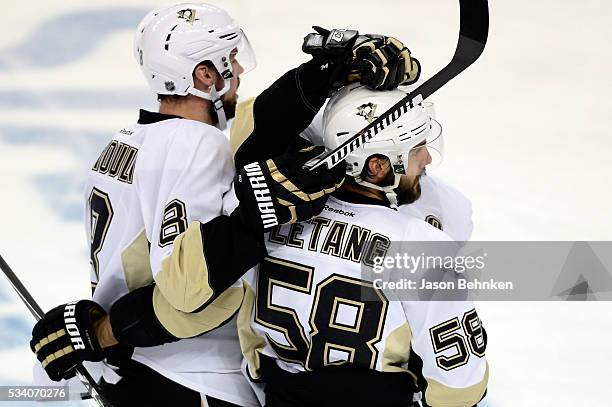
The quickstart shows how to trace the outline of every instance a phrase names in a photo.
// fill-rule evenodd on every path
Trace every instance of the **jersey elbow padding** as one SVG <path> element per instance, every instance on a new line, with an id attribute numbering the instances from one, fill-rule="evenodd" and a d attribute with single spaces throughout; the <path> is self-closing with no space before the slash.
<path id="1" fill-rule="evenodd" d="M 191 338 L 205 333 L 215 329 L 229 321 L 238 311 L 242 302 L 244 293 L 243 287 L 232 287 L 226 290 L 213 301 L 204 308 L 198 312 L 193 312 L 189 313 L 180 311 L 173 307 L 166 299 L 157 286 L 153 293 L 153 306 L 156 318 L 169 333 L 178 338 Z"/>

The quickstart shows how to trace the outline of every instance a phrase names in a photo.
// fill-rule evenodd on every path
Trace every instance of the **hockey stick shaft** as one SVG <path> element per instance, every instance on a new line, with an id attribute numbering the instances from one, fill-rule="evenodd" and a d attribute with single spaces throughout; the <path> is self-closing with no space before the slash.
<path id="1" fill-rule="evenodd" d="M 313 170 L 325 164 L 329 170 L 347 157 L 352 152 L 389 126 L 405 113 L 435 92 L 477 60 L 483 51 L 488 37 L 489 19 L 488 4 L 487 0 L 459 0 L 460 10 L 460 31 L 455 54 L 449 63 L 441 70 L 422 84 L 364 128 L 334 150 L 326 154 L 310 168 Z"/>
<path id="2" fill-rule="evenodd" d="M 0 267 L 7 278 L 9 282 L 36 320 L 40 320 L 44 316 L 44 312 L 0 254 Z M 102 395 L 98 385 L 83 365 L 79 365 L 75 368 L 76 372 L 76 375 L 85 387 L 92 398 L 100 407 L 113 407 Z"/>

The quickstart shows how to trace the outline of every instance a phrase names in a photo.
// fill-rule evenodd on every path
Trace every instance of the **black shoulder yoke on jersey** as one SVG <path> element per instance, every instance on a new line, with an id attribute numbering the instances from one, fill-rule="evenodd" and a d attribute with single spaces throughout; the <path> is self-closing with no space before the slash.
<path id="1" fill-rule="evenodd" d="M 382 206 L 390 208 L 392 207 L 388 199 L 385 197 L 382 199 L 378 199 L 371 197 L 366 196 L 353 192 L 345 190 L 338 190 L 332 194 L 333 197 L 345 202 L 349 203 Z"/>
<path id="2" fill-rule="evenodd" d="M 179 116 L 161 113 L 157 112 L 153 112 L 142 109 L 140 109 L 139 114 L 138 124 L 144 125 L 151 124 L 166 120 L 173 119 L 181 119 L 184 117 Z"/>

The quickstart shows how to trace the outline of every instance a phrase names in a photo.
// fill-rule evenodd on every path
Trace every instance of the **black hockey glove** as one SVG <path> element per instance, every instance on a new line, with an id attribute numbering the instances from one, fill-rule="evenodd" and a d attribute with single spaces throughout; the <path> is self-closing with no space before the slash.
<path id="1" fill-rule="evenodd" d="M 57 381 L 74 377 L 74 368 L 83 361 L 100 361 L 104 359 L 104 353 L 98 342 L 94 327 L 95 322 L 106 315 L 104 309 L 95 302 L 87 300 L 80 301 L 61 305 L 47 312 L 43 318 L 37 322 L 32 331 L 32 339 L 29 345 L 46 371 L 50 379 Z"/>
<path id="2" fill-rule="evenodd" d="M 338 189 L 344 180 L 345 170 L 345 164 L 341 163 L 330 170 L 319 168 L 313 171 L 303 168 L 306 163 L 325 152 L 324 147 L 310 147 L 295 153 L 290 153 L 265 161 L 253 163 L 243 166 L 235 178 L 234 187 L 240 203 L 238 209 L 242 222 L 250 227 L 257 233 L 263 233 L 274 226 L 294 223 L 307 220 L 318 215 L 323 209 L 329 195 Z"/>
<path id="3" fill-rule="evenodd" d="M 420 73 L 420 65 L 417 59 L 411 57 L 410 51 L 398 40 L 392 37 L 369 34 L 360 36 L 356 30 L 342 30 L 334 29 L 330 31 L 314 25 L 315 33 L 308 34 L 304 39 L 302 50 L 316 58 L 327 59 L 335 66 L 332 76 L 331 88 L 336 89 L 356 80 L 373 89 L 382 90 L 394 89 L 401 85 L 412 84 L 418 80 Z"/>
<path id="4" fill-rule="evenodd" d="M 401 85 L 409 85 L 414 83 L 419 79 L 421 69 L 419 61 L 411 56 L 410 50 L 401 42 L 395 38 L 379 35 L 367 34 L 359 37 L 352 49 L 353 56 L 349 64 L 352 69 L 360 74 L 362 84 L 378 90 L 389 90 L 394 89 Z"/>

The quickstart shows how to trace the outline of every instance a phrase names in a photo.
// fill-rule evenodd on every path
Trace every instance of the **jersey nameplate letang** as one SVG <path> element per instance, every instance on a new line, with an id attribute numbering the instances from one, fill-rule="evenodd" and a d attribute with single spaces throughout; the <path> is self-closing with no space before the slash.
<path id="1" fill-rule="evenodd" d="M 391 244 L 390 238 L 379 233 L 375 233 L 364 227 L 320 216 L 303 223 L 312 223 L 312 231 L 309 235 L 308 242 L 300 237 L 303 233 L 304 225 L 299 223 L 291 225 L 288 229 L 277 227 L 272 229 L 268 237 L 269 242 L 299 249 L 307 245 L 309 251 L 316 251 L 322 254 L 333 256 L 357 263 L 363 263 L 370 266 L 374 266 L 374 259 L 378 257 L 384 257 Z"/>

